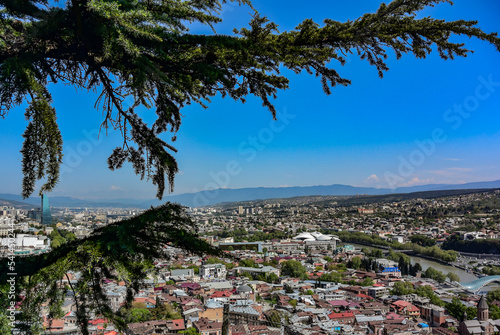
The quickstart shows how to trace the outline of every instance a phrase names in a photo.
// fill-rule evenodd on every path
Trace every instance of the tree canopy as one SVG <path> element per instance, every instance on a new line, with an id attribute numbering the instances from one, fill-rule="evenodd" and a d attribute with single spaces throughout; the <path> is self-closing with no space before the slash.
<path id="1" fill-rule="evenodd" d="M 211 254 L 219 256 L 221 252 L 196 236 L 193 222 L 186 215 L 182 206 L 169 203 L 147 211 L 136 217 L 96 229 L 88 238 L 74 240 L 62 245 L 48 253 L 35 256 L 16 259 L 16 297 L 24 297 L 21 312 L 17 319 L 20 323 L 19 327 L 28 334 L 38 334 L 40 330 L 39 318 L 42 305 L 46 304 L 52 318 L 62 317 L 60 309 L 68 290 L 74 294 L 77 308 L 76 315 L 83 334 L 88 334 L 88 323 L 90 315 L 102 315 L 121 329 L 125 327 L 130 315 L 113 311 L 101 283 L 106 279 L 126 282 L 127 291 L 125 305 L 127 311 L 131 306 L 134 296 L 142 286 L 143 281 L 149 274 L 154 273 L 154 261 L 160 259 L 168 259 L 169 256 L 165 248 L 166 244 L 200 255 Z M 0 283 L 6 283 L 9 278 L 8 258 L 0 260 Z M 8 294 L 3 284 L 0 288 L 0 305 L 5 306 Z M 75 284 L 71 283 L 68 273 L 81 273 Z M 63 279 L 70 286 L 62 289 L 60 284 Z M 138 311 L 136 316 L 147 316 Z"/>
<path id="2" fill-rule="evenodd" d="M 178 150 L 172 145 L 182 121 L 181 109 L 192 102 L 203 105 L 217 94 L 244 102 L 248 95 L 256 95 L 275 117 L 276 112 L 270 100 L 281 90 L 288 88 L 289 80 L 280 73 L 280 66 L 298 73 L 303 71 L 320 77 L 322 88 L 328 94 L 333 86 L 350 84 L 349 79 L 342 77 L 335 68 L 335 64 L 344 65 L 348 54 L 356 54 L 376 68 L 380 77 L 388 70 L 386 60 L 390 51 L 398 58 L 407 53 L 423 59 L 434 50 L 445 60 L 470 53 L 463 43 L 451 41 L 454 34 L 474 37 L 493 43 L 500 51 L 500 41 L 496 33 L 486 33 L 477 27 L 477 22 L 461 20 L 448 22 L 430 17 L 417 18 L 418 11 L 446 0 L 394 1 L 356 19 L 343 22 L 327 19 L 321 25 L 307 18 L 292 31 L 278 32 L 277 25 L 255 11 L 248 27 L 234 30 L 234 36 L 190 34 L 189 25 L 194 22 L 211 26 L 222 20 L 220 13 L 226 0 L 181 1 L 165 0 L 78 0 L 51 2 L 44 0 L 24 0 L 20 1 L 0 1 L 0 115 L 4 116 L 15 106 L 27 100 L 26 117 L 29 123 L 24 134 L 25 141 L 22 148 L 24 177 L 22 195 L 26 198 L 34 192 L 37 180 L 45 180 L 39 192 L 51 191 L 59 180 L 59 167 L 62 161 L 62 140 L 49 88 L 50 83 L 65 83 L 80 89 L 100 92 L 95 106 L 103 112 L 102 129 L 112 128 L 121 130 L 124 141 L 108 158 L 109 169 L 118 169 L 128 160 L 140 178 L 149 178 L 157 188 L 157 197 L 162 199 L 166 186 L 171 191 L 178 167 L 173 154 Z M 153 124 L 147 125 L 136 112 L 140 106 L 155 110 L 157 118 Z M 170 141 L 164 140 L 160 135 L 166 132 L 174 133 Z M 249 0 L 234 0 L 240 4 L 251 5 Z"/>
<path id="3" fill-rule="evenodd" d="M 281 274 L 286 275 L 297 278 L 307 279 L 306 268 L 302 265 L 300 261 L 294 260 L 290 260 L 283 262 L 281 265 Z"/>
<path id="4" fill-rule="evenodd" d="M 235 29 L 232 36 L 216 34 L 190 34 L 189 25 L 195 23 L 211 26 L 221 21 L 222 0 L 179 1 L 175 0 L 69 0 L 65 1 L 31 0 L 0 0 L 0 116 L 5 117 L 16 106 L 27 102 L 25 114 L 28 121 L 22 149 L 23 184 L 22 195 L 27 198 L 35 191 L 37 181 L 43 181 L 40 192 L 49 192 L 57 185 L 62 157 L 62 139 L 50 90 L 52 84 L 64 84 L 100 94 L 94 106 L 103 113 L 102 130 L 110 128 L 122 131 L 123 143 L 113 151 L 108 159 L 109 168 L 115 170 L 130 162 L 139 178 L 148 178 L 157 188 L 157 197 L 162 198 L 166 188 L 172 191 L 178 167 L 174 155 L 177 150 L 173 144 L 182 121 L 181 108 L 193 103 L 205 106 L 217 94 L 244 102 L 250 94 L 258 97 L 275 118 L 277 113 L 271 101 L 279 91 L 288 88 L 289 80 L 279 72 L 281 68 L 318 76 L 323 90 L 328 95 L 336 85 L 349 85 L 350 81 L 340 75 L 336 68 L 345 64 L 348 55 L 355 54 L 374 66 L 380 77 L 388 70 L 386 60 L 392 51 L 398 59 L 407 53 L 423 59 L 433 51 L 446 60 L 470 53 L 463 43 L 453 41 L 454 35 L 473 37 L 492 43 L 500 51 L 500 40 L 495 33 L 486 33 L 477 27 L 477 21 L 447 21 L 416 15 L 421 10 L 447 0 L 396 0 L 356 19 L 343 22 L 327 19 L 321 24 L 306 19 L 291 31 L 279 32 L 276 24 L 255 11 L 247 27 Z M 72 270 L 83 274 L 72 288 L 78 308 L 77 319 L 83 333 L 88 334 L 88 319 L 91 312 L 103 315 L 123 330 L 124 317 L 112 312 L 99 283 L 105 278 L 124 280 L 127 284 L 128 305 L 156 258 L 165 258 L 164 245 L 169 242 L 191 252 L 215 254 L 219 252 L 196 238 L 192 223 L 179 206 L 169 204 L 148 211 L 138 217 L 98 229 L 89 238 L 66 242 L 47 254 L 18 260 L 18 290 L 24 293 L 22 324 L 35 334 L 41 305 L 47 302 L 51 317 L 59 317 L 65 292 L 59 289 L 59 281 Z M 283 273 L 305 278 L 305 267 L 291 262 L 283 264 Z M 156 111 L 156 121 L 148 125 L 139 115 L 140 107 Z M 2 259 L 0 277 L 5 279 L 7 262 Z M 233 0 L 239 4 L 251 6 L 250 0 Z M 165 139 L 164 133 L 172 133 L 170 140 Z"/>

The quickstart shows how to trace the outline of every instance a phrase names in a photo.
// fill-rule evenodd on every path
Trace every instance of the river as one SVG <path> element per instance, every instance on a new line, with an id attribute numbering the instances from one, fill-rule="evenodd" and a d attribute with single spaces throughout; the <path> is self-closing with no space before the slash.
<path id="1" fill-rule="evenodd" d="M 431 267 L 444 273 L 445 274 L 452 272 L 460 277 L 460 282 L 464 283 L 472 281 L 478 278 L 476 276 L 461 269 L 454 267 L 450 265 L 445 265 L 441 263 L 430 260 L 416 256 L 408 255 L 411 260 L 411 264 L 420 263 L 423 270 L 425 270 L 430 267 Z M 351 244 L 357 248 L 376 249 L 375 247 L 370 247 L 353 243 L 346 243 L 344 244 Z M 398 250 L 393 250 L 396 252 Z"/>

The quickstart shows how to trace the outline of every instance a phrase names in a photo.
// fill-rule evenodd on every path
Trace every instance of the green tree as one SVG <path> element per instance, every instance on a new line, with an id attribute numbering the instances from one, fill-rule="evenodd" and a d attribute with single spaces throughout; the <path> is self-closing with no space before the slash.
<path id="1" fill-rule="evenodd" d="M 246 267 L 258 267 L 258 266 L 253 259 L 242 259 L 240 260 L 239 261 L 239 266 Z"/>
<path id="2" fill-rule="evenodd" d="M 142 1 L 68 0 L 59 5 L 48 3 L 44 0 L 26 0 L 22 3 L 7 1 L 0 2 L 3 13 L 0 52 L 0 81 L 2 85 L 0 97 L 0 111 L 3 115 L 14 106 L 28 99 L 26 114 L 29 121 L 24 137 L 23 156 L 23 196 L 27 196 L 34 191 L 35 181 L 47 177 L 41 192 L 53 190 L 59 178 L 59 167 L 62 161 L 62 141 L 48 84 L 60 82 L 79 88 L 101 90 L 99 102 L 104 111 L 103 125 L 116 127 L 123 131 L 125 140 L 136 144 L 115 148 L 108 161 L 110 169 L 120 168 L 127 159 L 140 177 L 148 176 L 158 188 L 157 196 L 161 198 L 165 188 L 165 175 L 171 188 L 178 168 L 172 153 L 177 150 L 158 135 L 169 130 L 176 133 L 181 124 L 180 108 L 192 102 L 200 103 L 220 93 L 242 102 L 249 93 L 258 96 L 274 116 L 275 110 L 269 99 L 288 86 L 289 80 L 277 72 L 279 65 L 297 72 L 305 70 L 321 77 L 324 91 L 329 94 L 332 87 L 351 83 L 328 64 L 334 60 L 344 65 L 346 61 L 344 54 L 355 51 L 377 69 L 380 77 L 389 69 L 385 61 L 390 50 L 399 58 L 407 52 L 424 59 L 435 47 L 441 57 L 447 59 L 467 55 L 469 51 L 464 45 L 449 39 L 454 35 L 465 35 L 490 42 L 500 49 L 500 41 L 495 34 L 486 34 L 476 27 L 476 22 L 462 20 L 447 22 L 430 18 L 418 18 L 416 12 L 445 0 L 423 0 L 411 2 L 396 0 L 387 5 L 383 3 L 376 13 L 363 15 L 360 19 L 343 22 L 326 19 L 322 27 L 310 20 L 305 20 L 292 31 L 277 33 L 277 25 L 256 13 L 250 23 L 250 27 L 236 30 L 236 36 L 188 34 L 187 21 L 212 25 L 223 20 L 215 14 L 221 7 L 220 1 L 210 0 L 195 5 L 189 2 L 164 1 L 160 2 Z M 154 107 L 158 118 L 150 127 L 137 116 L 139 106 Z M 249 0 L 237 2 L 249 4 Z"/>
<path id="3" fill-rule="evenodd" d="M 422 267 L 421 266 L 418 262 L 411 266 L 410 267 L 410 273 L 408 273 L 412 276 L 416 276 L 418 272 L 420 272 L 422 271 Z"/>
<path id="4" fill-rule="evenodd" d="M 187 268 L 192 269 L 193 269 L 195 274 L 199 274 L 199 267 L 195 265 L 192 265 Z"/>
<path id="5" fill-rule="evenodd" d="M 445 282 L 446 278 L 446 274 L 445 276 L 442 272 L 435 269 L 431 267 L 427 268 L 423 275 L 426 278 L 430 278 L 435 280 L 441 283 Z"/>
<path id="6" fill-rule="evenodd" d="M 1 313 L 0 311 L 0 333 L 3 334 L 11 334 L 12 327 L 10 326 L 11 322 L 11 321 L 5 313 L 3 310 Z"/>
<path id="7" fill-rule="evenodd" d="M 445 276 L 451 281 L 453 281 L 460 282 L 460 278 L 457 274 L 450 272 Z"/>
<path id="8" fill-rule="evenodd" d="M 224 264 L 226 263 L 222 260 L 216 257 L 209 257 L 208 259 L 203 262 L 206 264 Z"/>
<path id="9" fill-rule="evenodd" d="M 454 317 L 459 320 L 463 320 L 464 319 L 464 315 L 467 308 L 457 297 L 454 297 L 450 302 L 446 304 L 446 309 L 450 315 Z M 467 310 L 467 315 L 468 319 L 470 317 L 475 318 L 476 314 L 469 315 Z"/>
<path id="10" fill-rule="evenodd" d="M 128 288 L 125 304 L 125 308 L 130 308 L 134 296 L 140 287 L 143 279 L 148 277 L 156 259 L 164 259 L 169 257 L 164 248 L 158 248 L 156 244 L 162 242 L 202 255 L 207 254 L 220 255 L 221 251 L 212 247 L 195 234 L 192 220 L 185 215 L 184 208 L 178 205 L 168 204 L 149 210 L 136 217 L 96 229 L 91 236 L 64 244 L 49 253 L 24 258 L 16 259 L 16 268 L 19 279 L 16 283 L 16 288 L 24 294 L 30 305 L 21 305 L 22 314 L 15 316 L 18 321 L 30 321 L 38 318 L 43 304 L 48 300 L 48 307 L 53 315 L 59 315 L 61 306 L 65 297 L 65 292 L 59 288 L 60 279 L 67 279 L 66 274 L 71 271 L 82 273 L 76 283 L 70 285 L 70 289 L 74 292 L 77 304 L 77 316 L 83 321 L 87 320 L 92 311 L 97 311 L 119 327 L 125 327 L 126 321 L 125 315 L 112 313 L 109 301 L 100 283 L 106 278 L 125 282 Z M 6 281 L 7 264 L 4 260 L 1 264 L 0 279 Z M 22 329 L 29 334 L 38 332 L 29 329 Z M 82 323 L 82 332 L 85 333 L 86 326 Z M 5 299 L 5 295 L 0 295 L 1 300 Z"/>
<path id="11" fill-rule="evenodd" d="M 360 257 L 353 257 L 351 261 L 349 266 L 353 268 L 354 269 L 359 269 L 361 266 L 362 261 Z"/>
<path id="12" fill-rule="evenodd" d="M 383 253 L 381 249 L 373 249 L 370 254 L 371 257 L 377 258 L 381 258 L 383 257 Z"/>
<path id="13" fill-rule="evenodd" d="M 249 279 L 249 280 L 253 280 L 254 279 L 252 275 L 253 274 L 248 273 L 250 272 L 245 271 L 241 273 L 241 277 L 245 277 Z"/>
<path id="14" fill-rule="evenodd" d="M 360 284 L 362 286 L 371 286 L 375 283 L 374 282 L 370 277 L 366 277 Z"/>
<path id="15" fill-rule="evenodd" d="M 52 191 L 59 179 L 63 143 L 50 90 L 55 83 L 100 92 L 96 105 L 103 113 L 103 129 L 110 127 L 120 130 L 125 142 L 112 152 L 108 160 L 109 169 L 114 170 L 129 162 L 138 176 L 150 180 L 157 188 L 157 197 L 162 199 L 165 189 L 173 190 L 174 177 L 178 170 L 173 143 L 182 121 L 181 108 L 190 103 L 203 104 L 217 94 L 244 102 L 249 94 L 257 96 L 275 117 L 275 109 L 270 100 L 281 90 L 288 88 L 289 81 L 279 70 L 285 68 L 297 73 L 304 70 L 320 77 L 323 90 L 328 94 L 335 85 L 348 85 L 351 81 L 340 76 L 332 62 L 346 63 L 346 55 L 356 53 L 375 67 L 381 77 L 388 68 L 385 60 L 391 50 L 398 58 L 408 53 L 423 59 L 434 49 L 444 60 L 467 55 L 469 51 L 462 43 L 453 41 L 454 34 L 473 37 L 490 42 L 500 49 L 500 38 L 477 29 L 476 22 L 460 20 L 448 22 L 416 15 L 420 10 L 446 0 L 395 1 L 380 6 L 377 12 L 344 22 L 328 19 L 320 26 L 308 18 L 291 31 L 278 32 L 277 25 L 255 12 L 248 28 L 237 30 L 234 36 L 216 34 L 202 35 L 189 33 L 187 23 L 192 22 L 212 27 L 221 20 L 221 1 L 70 0 L 53 2 L 43 0 L 0 1 L 0 116 L 5 116 L 14 107 L 26 101 L 27 128 L 23 135 L 22 160 L 23 177 L 22 196 L 27 197 L 34 192 L 36 181 L 43 180 L 40 193 Z M 97 284 L 104 278 L 126 279 L 129 301 L 156 258 L 164 256 L 161 246 L 168 242 L 193 252 L 219 254 L 217 250 L 198 240 L 192 223 L 177 205 L 164 205 L 135 218 L 97 229 L 91 237 L 60 245 L 49 254 L 18 260 L 19 281 L 28 294 L 22 306 L 25 322 L 37 317 L 43 301 L 49 300 L 51 308 L 56 308 L 64 297 L 57 289 L 57 283 L 69 270 L 83 273 L 75 287 L 78 321 L 84 335 L 88 333 L 88 318 L 91 313 L 103 315 L 123 329 L 124 323 L 111 310 L 105 295 Z M 142 108 L 153 109 L 158 119 L 148 124 L 137 113 Z M 5 279 L 7 261 L 1 265 L 0 280 Z M 171 141 L 161 135 L 172 132 Z M 238 0 L 238 4 L 250 4 L 249 0 Z"/>
<path id="16" fill-rule="evenodd" d="M 409 282 L 396 282 L 393 287 L 392 290 L 392 294 L 400 296 L 414 293 L 413 285 Z"/>
<path id="17" fill-rule="evenodd" d="M 496 290 L 488 291 L 488 292 L 486 296 L 487 301 L 490 303 L 494 301 L 500 301 L 500 289 L 494 289 Z"/>
<path id="18" fill-rule="evenodd" d="M 52 239 L 55 239 L 61 237 L 61 236 L 58 230 L 56 229 L 55 229 L 50 233 L 49 237 Z"/>
<path id="19" fill-rule="evenodd" d="M 66 243 L 66 240 L 63 238 L 59 236 L 51 241 L 51 247 L 54 248 L 58 248 L 65 243 Z"/>
<path id="20" fill-rule="evenodd" d="M 300 261 L 293 260 L 289 260 L 284 262 L 281 264 L 281 273 L 284 275 L 293 277 L 298 278 L 306 279 L 307 277 L 306 270 L 305 266 L 302 265 Z"/>
<path id="21" fill-rule="evenodd" d="M 436 243 L 436 241 L 424 235 L 420 235 L 416 234 L 418 235 L 413 235 L 409 237 L 410 241 L 413 243 L 415 243 L 425 247 L 434 246 Z"/>
<path id="22" fill-rule="evenodd" d="M 200 333 L 198 333 L 194 327 L 190 327 L 185 330 L 179 332 L 180 334 L 193 335 L 200 335 Z"/>
<path id="23" fill-rule="evenodd" d="M 496 305 L 491 304 L 489 307 L 489 316 L 492 320 L 496 320 L 500 319 L 500 308 Z"/>
<path id="24" fill-rule="evenodd" d="M 402 275 L 407 275 L 410 273 L 411 261 L 409 257 L 407 255 L 398 253 L 399 257 L 398 266 L 400 270 Z"/>
<path id="25" fill-rule="evenodd" d="M 274 273 L 269 273 L 266 277 L 266 282 L 271 283 L 276 283 L 279 279 L 279 277 Z"/>
<path id="26" fill-rule="evenodd" d="M 157 304 L 157 306 L 151 310 L 152 319 L 158 320 L 161 319 L 167 320 L 178 319 L 182 318 L 181 312 L 177 310 L 172 304 L 165 303 L 163 304 Z"/>
<path id="27" fill-rule="evenodd" d="M 444 306 L 445 304 L 434 292 L 431 286 L 425 285 L 423 285 L 418 287 L 415 291 L 416 294 L 420 296 L 429 298 L 432 304 L 440 306 Z"/>
<path id="28" fill-rule="evenodd" d="M 341 274 L 335 271 L 331 271 L 330 273 L 325 273 L 322 275 L 321 275 L 319 279 L 322 281 L 326 281 L 338 283 L 342 283 L 342 278 Z"/>
<path id="29" fill-rule="evenodd" d="M 150 311 L 146 308 L 133 308 L 131 309 L 126 311 L 125 314 L 125 318 L 127 323 L 132 323 L 149 321 L 152 319 L 152 315 Z"/>

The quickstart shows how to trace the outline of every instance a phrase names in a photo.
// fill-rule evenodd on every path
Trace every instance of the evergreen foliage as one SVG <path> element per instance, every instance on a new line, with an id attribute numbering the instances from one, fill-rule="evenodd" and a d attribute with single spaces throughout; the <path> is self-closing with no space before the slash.
<path id="1" fill-rule="evenodd" d="M 281 265 L 281 274 L 287 276 L 289 276 L 295 278 L 307 279 L 307 271 L 304 265 L 302 265 L 300 261 L 294 260 L 290 260 L 283 262 Z"/>
<path id="2" fill-rule="evenodd" d="M 409 282 L 398 282 L 394 284 L 391 293 L 396 295 L 401 296 L 412 294 L 416 294 L 419 296 L 429 298 L 431 303 L 435 305 L 441 306 L 445 306 L 445 304 L 437 295 L 433 290 L 431 286 L 426 285 L 420 286 L 414 289 L 413 284 Z"/>
<path id="3" fill-rule="evenodd" d="M 434 49 L 444 60 L 467 55 L 470 51 L 461 42 L 453 42 L 454 35 L 475 37 L 493 44 L 500 51 L 500 40 L 495 33 L 488 34 L 479 29 L 476 22 L 460 20 L 448 22 L 429 17 L 417 18 L 419 10 L 447 0 L 396 0 L 353 21 L 340 22 L 328 19 L 321 25 L 306 19 L 291 31 L 278 32 L 277 25 L 255 12 L 247 28 L 235 30 L 235 36 L 190 34 L 187 24 L 194 22 L 210 26 L 221 21 L 220 13 L 224 0 L 179 1 L 169 0 L 71 0 L 50 2 L 46 0 L 0 0 L 0 116 L 5 117 L 11 109 L 26 101 L 27 126 L 22 149 L 23 182 L 22 195 L 27 198 L 34 192 L 37 181 L 44 180 L 40 193 L 50 192 L 57 185 L 62 157 L 62 138 L 49 88 L 56 82 L 99 93 L 95 106 L 103 112 L 102 129 L 112 128 L 121 131 L 124 142 L 111 153 L 108 162 L 110 170 L 121 168 L 125 162 L 131 163 L 137 176 L 151 180 L 157 188 L 157 197 L 162 199 L 165 189 L 173 190 L 174 177 L 178 170 L 173 143 L 182 121 L 181 108 L 195 102 L 204 106 L 217 94 L 244 102 L 248 95 L 258 96 L 275 118 L 276 113 L 270 99 L 275 98 L 279 90 L 288 88 L 289 80 L 279 73 L 282 67 L 298 73 L 303 71 L 320 77 L 322 88 L 328 95 L 334 86 L 351 84 L 334 69 L 334 63 L 344 65 L 348 54 L 356 54 L 375 67 L 380 77 L 388 70 L 386 60 L 391 50 L 398 58 L 407 53 L 423 59 Z M 153 259 L 166 257 L 163 246 L 168 243 L 196 253 L 218 255 L 219 251 L 198 239 L 193 229 L 194 224 L 178 205 L 166 204 L 134 218 L 97 229 L 90 237 L 80 240 L 61 237 L 58 248 L 47 254 L 19 259 L 16 265 L 19 279 L 17 289 L 24 294 L 20 324 L 25 332 L 36 333 L 40 331 L 39 311 L 47 301 L 50 317 L 59 317 L 65 293 L 58 284 L 71 271 L 82 274 L 75 285 L 70 285 L 78 305 L 77 318 L 83 334 L 88 334 L 88 317 L 94 312 L 105 317 L 122 329 L 126 322 L 123 315 L 113 313 L 100 284 L 104 278 L 122 280 L 127 284 L 127 308 L 142 281 L 153 268 Z M 155 110 L 157 120 L 148 126 L 138 114 L 138 108 Z M 5 282 L 7 261 L 1 260 L 0 279 Z M 305 276 L 305 270 L 290 268 L 290 274 Z M 161 137 L 166 131 L 173 133 L 170 142 Z M 250 5 L 249 0 L 235 0 L 240 4 Z M 6 302 L 3 290 L 1 303 Z"/>
<path id="4" fill-rule="evenodd" d="M 391 50 L 398 59 L 409 52 L 418 58 L 425 58 L 434 48 L 443 59 L 465 56 L 470 52 L 463 43 L 451 41 L 454 35 L 473 37 L 492 43 L 500 50 L 500 40 L 495 33 L 486 33 L 477 27 L 477 21 L 458 20 L 449 22 L 429 17 L 417 18 L 418 11 L 446 0 L 395 1 L 382 5 L 375 13 L 365 14 L 356 20 L 343 22 L 325 19 L 322 26 L 307 18 L 293 30 L 279 33 L 277 25 L 258 13 L 254 14 L 247 28 L 235 29 L 235 36 L 190 34 L 188 23 L 193 22 L 211 26 L 222 20 L 219 14 L 225 1 L 211 0 L 191 2 L 167 1 L 150 1 L 70 0 L 53 3 L 43 0 L 0 1 L 0 115 L 5 116 L 9 110 L 27 99 L 26 117 L 29 121 L 24 137 L 23 156 L 23 197 L 33 194 L 36 180 L 47 178 L 40 191 L 51 191 L 57 183 L 62 156 L 62 141 L 49 88 L 50 83 L 65 83 L 81 89 L 101 92 L 96 104 L 104 113 L 103 128 L 114 127 L 122 132 L 124 143 L 113 151 L 108 160 L 109 169 L 118 169 L 128 160 L 140 178 L 149 177 L 157 187 L 157 197 L 161 198 L 167 185 L 171 191 L 178 168 L 173 154 L 178 150 L 158 135 L 168 131 L 173 132 L 172 143 L 181 124 L 181 109 L 187 104 L 198 103 L 206 107 L 205 103 L 218 93 L 243 102 L 249 94 L 259 97 L 275 118 L 275 109 L 270 101 L 280 90 L 288 88 L 289 80 L 278 71 L 282 66 L 297 73 L 304 71 L 320 77 L 323 90 L 329 95 L 333 86 L 351 84 L 332 66 L 332 60 L 344 66 L 347 54 L 356 54 L 375 67 L 380 77 L 389 69 L 386 60 Z M 136 114 L 139 106 L 155 109 L 158 118 L 150 127 Z M 250 0 L 237 0 L 239 4 L 250 4 Z"/>
<path id="5" fill-rule="evenodd" d="M 494 289 L 496 290 L 489 291 L 486 296 L 487 301 L 490 303 L 494 302 L 495 301 L 500 301 L 500 289 Z"/>
<path id="6" fill-rule="evenodd" d="M 151 209 L 136 217 L 96 229 L 92 235 L 84 239 L 67 242 L 49 253 L 32 257 L 16 259 L 17 277 L 21 279 L 16 287 L 18 294 L 22 291 L 25 298 L 21 307 L 21 316 L 17 318 L 26 332 L 38 333 L 39 317 L 42 304 L 48 301 L 49 315 L 54 318 L 62 316 L 60 310 L 66 291 L 59 286 L 62 279 L 67 280 L 70 287 L 65 290 L 73 290 L 77 306 L 77 320 L 82 329 L 83 334 L 88 334 L 88 321 L 91 314 L 95 313 L 104 316 L 123 330 L 127 321 L 127 315 L 113 312 L 101 284 L 104 279 L 112 279 L 125 282 L 127 287 L 126 309 L 130 308 L 134 296 L 142 286 L 142 282 L 154 269 L 153 263 L 155 259 L 167 259 L 168 255 L 164 248 L 166 243 L 200 255 L 207 254 L 220 255 L 220 250 L 216 249 L 197 237 L 194 224 L 180 205 L 167 204 Z M 5 258 L 0 263 L 0 281 L 6 283 L 8 263 Z M 81 274 L 76 284 L 70 284 L 68 274 L 76 271 Z M 6 291 L 1 289 L 1 302 L 4 307 L 7 300 Z M 138 311 L 136 317 L 147 317 Z"/>
<path id="7" fill-rule="evenodd" d="M 446 280 L 447 276 L 442 272 L 431 267 L 428 267 L 422 276 L 426 278 L 429 278 L 435 280 L 440 283 L 444 283 Z"/>
<path id="8" fill-rule="evenodd" d="M 477 315 L 477 309 L 473 307 L 467 307 L 463 304 L 459 298 L 455 297 L 454 297 L 451 302 L 445 305 L 446 309 L 450 315 L 461 321 L 464 321 L 465 312 L 467 315 L 467 319 L 469 320 L 474 319 Z"/>
<path id="9" fill-rule="evenodd" d="M 435 258 L 443 261 L 450 262 L 456 261 L 458 254 L 455 250 L 443 250 L 437 246 L 426 247 L 413 243 L 406 243 L 402 244 L 398 242 L 390 242 L 376 235 L 371 235 L 360 232 L 339 231 L 335 233 L 343 242 L 361 243 L 373 246 L 386 246 L 394 249 L 407 250 L 412 250 L 419 254 Z"/>
<path id="10" fill-rule="evenodd" d="M 452 235 L 443 243 L 442 248 L 446 250 L 454 250 L 462 252 L 466 252 L 484 254 L 500 254 L 500 239 L 477 239 L 470 241 L 463 240 L 458 237 L 460 236 L 456 235 Z"/>

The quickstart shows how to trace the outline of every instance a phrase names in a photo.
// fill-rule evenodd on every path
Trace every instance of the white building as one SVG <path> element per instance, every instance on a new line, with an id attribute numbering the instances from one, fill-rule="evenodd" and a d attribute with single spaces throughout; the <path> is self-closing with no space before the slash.
<path id="1" fill-rule="evenodd" d="M 50 244 L 50 240 L 45 236 L 40 236 L 25 234 L 17 234 L 15 239 L 3 238 L 1 240 L 1 245 L 5 247 L 10 246 L 8 245 L 14 244 L 16 250 L 18 250 L 29 247 L 30 248 L 40 249 L 44 249 Z"/>
<path id="2" fill-rule="evenodd" d="M 368 295 L 373 298 L 376 299 L 380 298 L 380 297 L 388 294 L 389 292 L 388 288 L 386 287 L 371 287 L 369 288 L 368 289 Z"/>
<path id="3" fill-rule="evenodd" d="M 205 264 L 200 267 L 199 274 L 202 279 L 222 278 L 226 278 L 227 271 L 225 266 L 226 265 L 217 263 L 218 264 Z"/>

